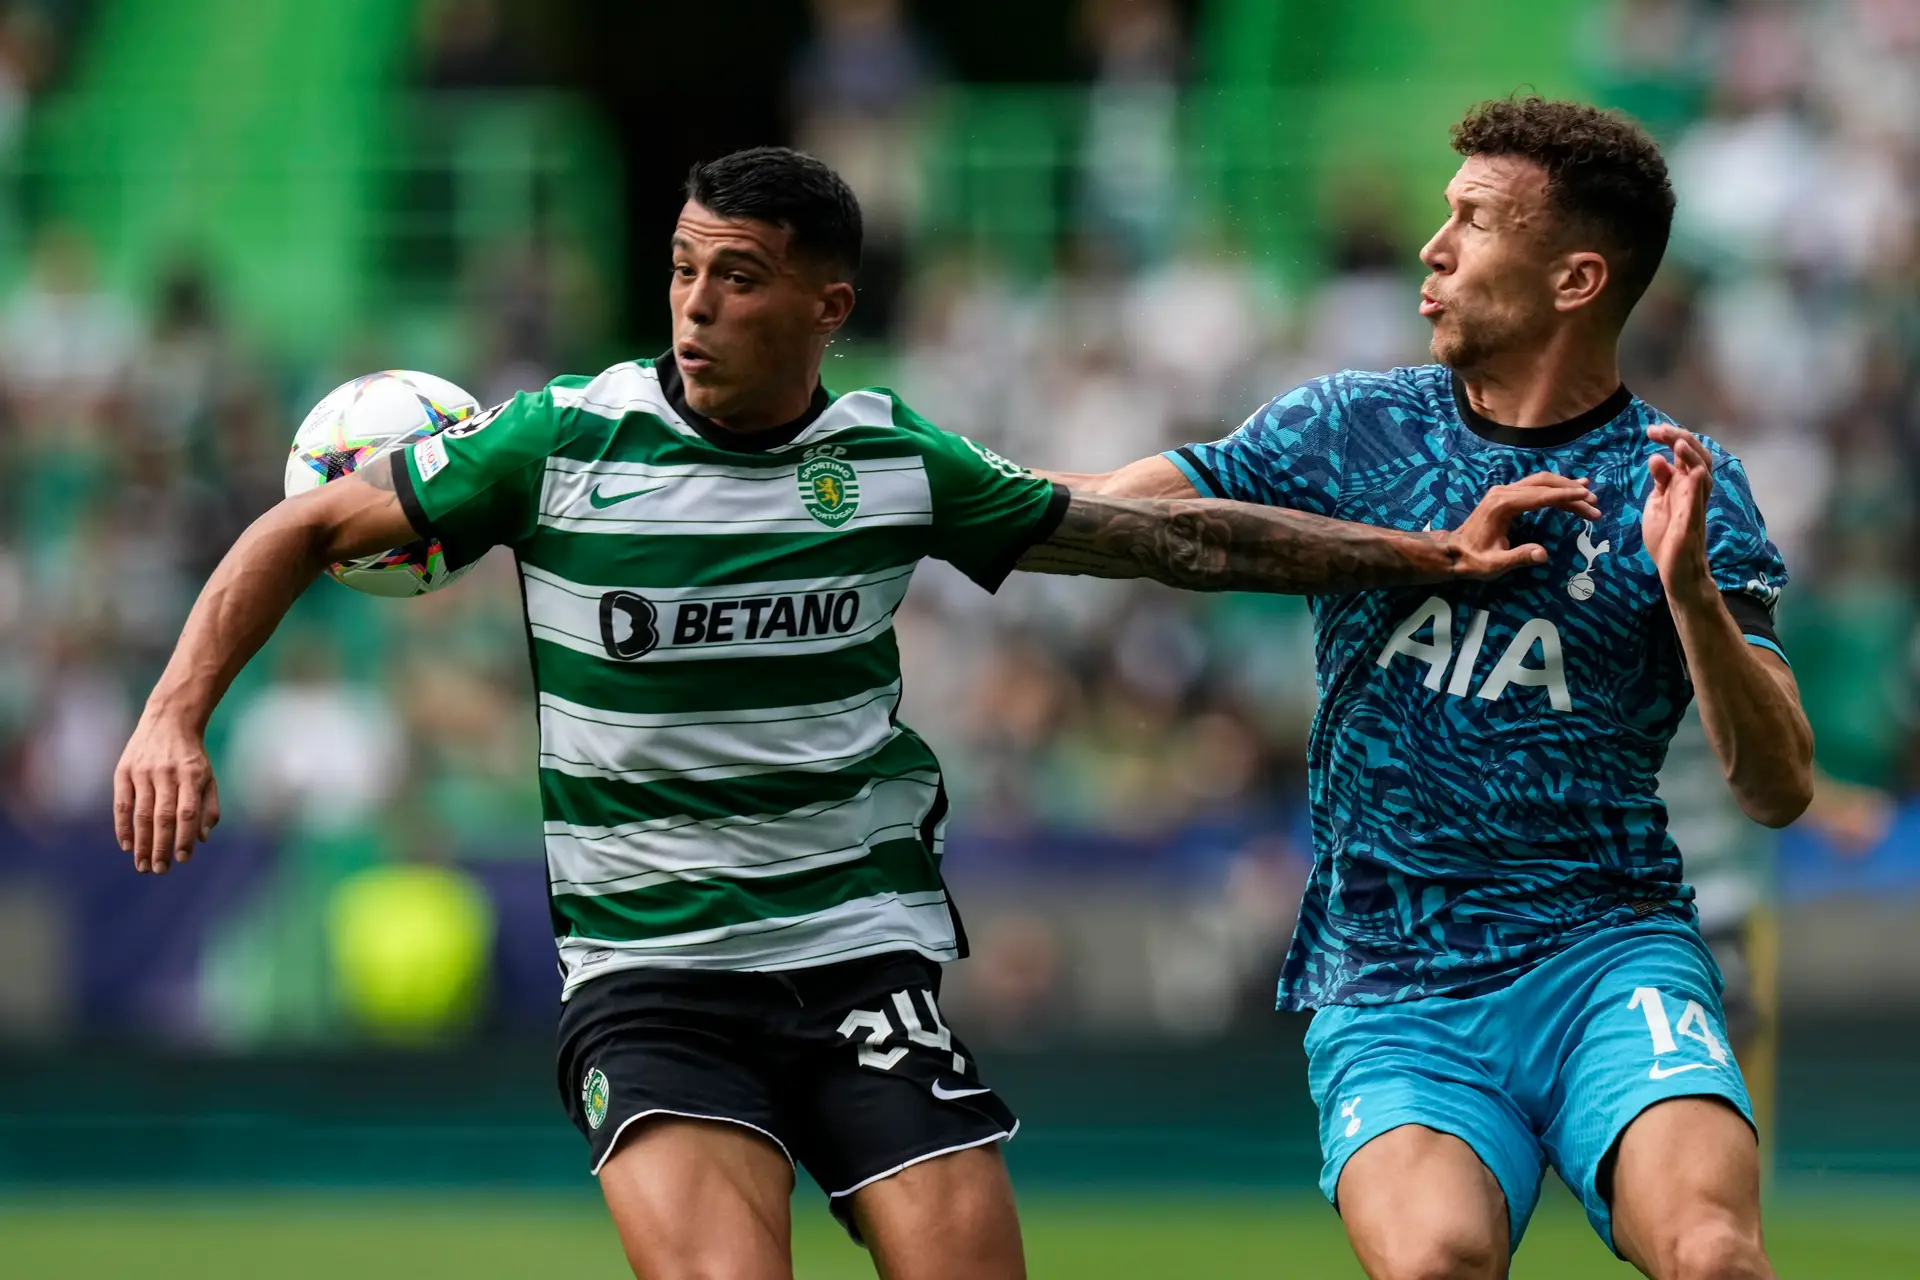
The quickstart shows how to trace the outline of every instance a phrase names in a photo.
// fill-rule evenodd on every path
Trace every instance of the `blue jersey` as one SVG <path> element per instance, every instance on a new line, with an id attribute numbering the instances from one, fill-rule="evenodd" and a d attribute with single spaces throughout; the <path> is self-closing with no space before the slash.
<path id="1" fill-rule="evenodd" d="M 1370 591 L 1314 599 L 1319 708 L 1308 748 L 1315 862 L 1280 983 L 1281 1008 L 1377 1003 L 1496 989 L 1595 930 L 1655 915 L 1693 922 L 1693 907 L 1657 790 L 1657 774 L 1692 691 L 1657 569 L 1642 545 L 1641 508 L 1651 488 L 1649 425 L 1670 420 L 1625 390 L 1568 424 L 1523 430 L 1492 424 L 1472 411 L 1448 368 L 1429 366 L 1378 373 L 1349 372 L 1313 381 L 1270 403 L 1226 439 L 1168 453 L 1201 493 L 1406 530 L 1457 528 L 1488 489 L 1541 470 L 1590 479 L 1603 517 L 1593 525 L 1565 511 L 1534 512 L 1516 523 L 1513 539 L 1544 544 L 1550 562 L 1496 580 Z M 1715 482 L 1707 519 L 1711 569 L 1750 642 L 1776 648 L 1770 610 L 1787 577 L 1737 460 L 1709 440 Z"/>

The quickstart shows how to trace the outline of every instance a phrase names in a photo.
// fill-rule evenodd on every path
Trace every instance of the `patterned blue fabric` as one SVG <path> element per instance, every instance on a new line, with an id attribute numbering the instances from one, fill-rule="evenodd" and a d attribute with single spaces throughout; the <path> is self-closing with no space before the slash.
<path id="1" fill-rule="evenodd" d="M 1557 510 L 1523 517 L 1513 536 L 1546 546 L 1550 563 L 1496 580 L 1320 597 L 1314 601 L 1320 705 L 1308 748 L 1315 862 L 1279 987 L 1281 1008 L 1382 1003 L 1498 988 L 1593 931 L 1657 914 L 1692 923 L 1693 910 L 1655 779 L 1692 690 L 1656 570 L 1641 541 L 1640 510 L 1650 489 L 1648 425 L 1671 419 L 1623 392 L 1618 413 L 1552 445 L 1509 443 L 1517 432 L 1465 420 L 1448 369 L 1432 365 L 1380 373 L 1348 372 L 1313 381 L 1270 403 L 1227 438 L 1168 454 L 1202 493 L 1408 530 L 1457 527 L 1489 488 L 1543 469 L 1591 479 L 1604 518 L 1594 526 Z M 1787 579 L 1738 461 L 1708 440 L 1716 470 L 1707 528 L 1716 583 L 1770 609 Z M 1519 437 L 1533 442 L 1568 436 L 1551 428 Z"/>

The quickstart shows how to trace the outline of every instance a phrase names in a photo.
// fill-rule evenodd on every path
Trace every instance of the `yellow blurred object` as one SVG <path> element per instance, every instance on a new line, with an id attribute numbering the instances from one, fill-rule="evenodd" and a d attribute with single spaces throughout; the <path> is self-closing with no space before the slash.
<path id="1" fill-rule="evenodd" d="M 495 925 L 491 904 L 469 877 L 448 868 L 415 865 L 382 867 L 362 872 L 341 883 L 332 895 L 327 916 L 328 952 L 342 1003 L 353 1020 L 382 1039 L 411 1043 L 430 1041 L 464 1026 L 477 1013 L 485 985 Z"/>

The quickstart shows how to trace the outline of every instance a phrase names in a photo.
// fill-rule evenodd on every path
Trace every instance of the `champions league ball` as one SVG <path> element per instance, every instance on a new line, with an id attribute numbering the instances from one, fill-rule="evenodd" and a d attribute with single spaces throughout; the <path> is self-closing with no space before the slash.
<path id="1" fill-rule="evenodd" d="M 295 434 L 283 484 L 288 498 L 378 463 L 385 466 L 388 455 L 474 416 L 479 407 L 473 397 L 458 386 L 429 374 L 397 370 L 374 373 L 349 381 L 326 396 L 309 414 Z M 327 572 L 340 583 L 369 594 L 388 597 L 410 597 L 441 588 L 464 574 L 471 565 L 449 571 L 439 540 L 423 540 L 384 553 L 333 565 Z"/>

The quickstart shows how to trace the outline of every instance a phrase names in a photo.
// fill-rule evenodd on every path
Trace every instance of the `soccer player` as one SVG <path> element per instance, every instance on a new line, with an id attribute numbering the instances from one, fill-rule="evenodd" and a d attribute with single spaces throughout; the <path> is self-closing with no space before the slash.
<path id="1" fill-rule="evenodd" d="M 672 350 L 586 378 L 563 378 L 266 514 L 245 533 L 208 581 L 116 771 L 115 821 L 136 868 L 157 873 L 186 858 L 219 815 L 201 735 L 218 697 L 324 565 L 432 535 L 457 564 L 504 544 L 518 557 L 539 707 L 541 780 L 553 918 L 564 982 L 557 1078 L 636 1273 L 652 1279 L 789 1277 L 789 1205 L 795 1161 L 807 1166 L 884 1276 L 909 1280 L 1007 1280 L 1024 1274 L 1018 1226 L 999 1146 L 1017 1125 L 938 1010 L 939 964 L 966 952 L 939 868 L 948 807 L 936 759 L 896 717 L 902 679 L 891 619 L 919 559 L 945 558 L 991 590 L 1014 568 L 1156 579 L 1190 588 L 1333 592 L 1488 576 L 1546 560 L 1543 547 L 1507 544 L 1511 521 L 1546 508 L 1600 516 L 1585 483 L 1547 473 L 1495 486 L 1458 532 L 1400 532 L 1249 504 L 1077 496 L 921 419 L 884 389 L 833 396 L 819 384 L 825 343 L 850 312 L 860 249 L 860 210 L 844 182 L 817 161 L 784 149 L 753 149 L 695 168 L 671 247 Z"/>
<path id="2" fill-rule="evenodd" d="M 1357 1256 L 1373 1280 L 1505 1276 L 1550 1163 L 1581 1199 L 1600 1238 L 1656 1280 L 1772 1276 L 1761 1242 L 1758 1154 L 1748 1095 L 1727 1044 L 1719 984 L 1656 792 L 1656 773 L 1690 697 L 1739 808 L 1770 828 L 1793 822 L 1810 802 L 1812 737 L 1771 619 L 1786 574 L 1734 457 L 1682 429 L 1620 384 L 1616 339 L 1664 254 L 1675 201 L 1658 147 L 1629 120 L 1580 105 L 1530 99 L 1482 104 L 1452 131 L 1464 161 L 1445 193 L 1451 214 L 1420 254 L 1429 271 L 1418 309 L 1432 324 L 1433 366 L 1323 377 L 1274 400 L 1228 437 L 1074 481 L 1077 493 L 1233 498 L 1411 530 L 1450 528 L 1485 486 L 1541 469 L 1592 481 L 1599 516 L 1542 512 L 1527 531 L 1551 549 L 1550 563 L 1492 583 L 1318 594 L 1315 600 L 1321 708 L 1308 750 L 1316 859 L 1279 987 L 1282 1008 L 1318 1010 L 1306 1040 L 1325 1156 L 1321 1186 L 1340 1211 Z"/>

